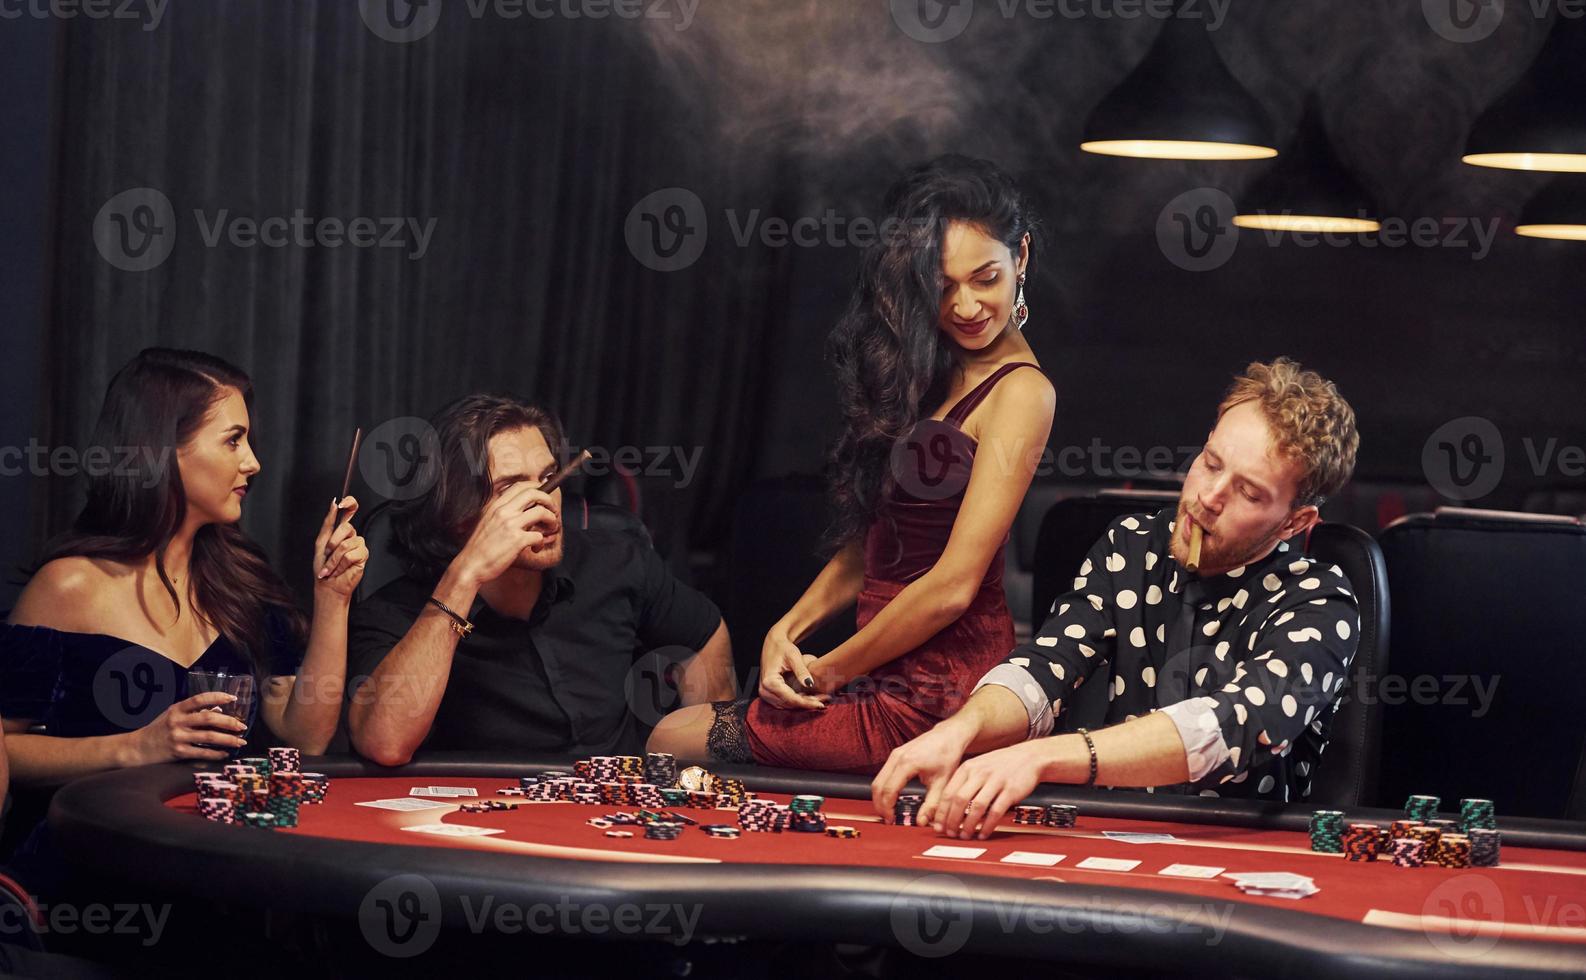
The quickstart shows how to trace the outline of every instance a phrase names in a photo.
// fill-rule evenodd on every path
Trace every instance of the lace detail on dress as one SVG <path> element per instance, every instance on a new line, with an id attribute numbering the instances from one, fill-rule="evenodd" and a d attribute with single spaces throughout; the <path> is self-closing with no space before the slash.
<path id="1" fill-rule="evenodd" d="M 755 762 L 747 737 L 746 718 L 751 699 L 712 702 L 714 717 L 707 735 L 706 746 L 711 761 L 725 763 L 751 763 Z"/>

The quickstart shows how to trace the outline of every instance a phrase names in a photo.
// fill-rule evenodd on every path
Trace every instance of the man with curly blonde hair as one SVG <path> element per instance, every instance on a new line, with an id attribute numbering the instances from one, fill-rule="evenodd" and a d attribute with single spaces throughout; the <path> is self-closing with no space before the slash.
<path id="1" fill-rule="evenodd" d="M 872 786 L 878 811 L 890 818 L 897 795 L 909 778 L 920 777 L 929 789 L 919 818 L 951 836 L 988 836 L 1006 812 L 1042 782 L 1096 784 L 1288 801 L 1306 798 L 1357 644 L 1360 622 L 1357 602 L 1341 569 L 1318 562 L 1287 543 L 1318 523 L 1318 506 L 1345 484 L 1353 471 L 1359 440 L 1353 411 L 1331 382 L 1285 357 L 1252 364 L 1234 381 L 1218 409 L 1217 423 L 1190 469 L 1175 509 L 1118 518 L 1094 547 L 1038 634 L 984 676 L 961 711 L 893 752 Z M 1066 727 L 1062 708 L 1082 683 L 1109 685 L 1106 728 L 1052 735 Z M 1199 564 L 1189 569 L 1195 529 L 1202 533 Z"/>

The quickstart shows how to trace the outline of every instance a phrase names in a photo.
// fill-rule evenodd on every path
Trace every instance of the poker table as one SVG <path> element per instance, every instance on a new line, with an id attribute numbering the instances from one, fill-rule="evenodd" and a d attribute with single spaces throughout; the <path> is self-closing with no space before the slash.
<path id="1" fill-rule="evenodd" d="M 1076 804 L 1081 815 L 1072 830 L 1004 823 L 988 841 L 947 840 L 929 828 L 885 825 L 874 815 L 865 779 L 768 769 L 712 767 L 780 803 L 794 794 L 824 795 L 827 822 L 860 830 L 854 840 L 785 831 L 715 840 L 692 826 L 675 840 L 611 837 L 586 822 L 621 807 L 558 802 L 524 803 L 509 811 L 460 812 L 457 798 L 423 811 L 392 811 L 358 804 L 407 797 L 417 786 L 467 787 L 489 800 L 522 776 L 570 766 L 567 758 L 489 759 L 434 756 L 396 770 L 340 758 L 306 759 L 303 767 L 332 778 L 326 803 L 303 808 L 297 828 L 267 830 L 208 822 L 196 814 L 191 767 L 165 764 L 109 773 L 74 782 L 56 794 L 49 815 L 52 836 L 72 862 L 105 875 L 210 896 L 217 880 L 248 881 L 257 900 L 359 925 L 365 941 L 388 956 L 404 957 L 441 931 L 574 933 L 603 940 L 638 938 L 679 944 L 755 940 L 797 940 L 900 948 L 919 958 L 983 955 L 1045 961 L 1075 969 L 1128 968 L 1226 976 L 1531 976 L 1586 973 L 1586 828 L 1564 822 L 1500 818 L 1503 863 L 1497 868 L 1405 868 L 1311 852 L 1307 830 L 1311 807 L 1044 786 L 1029 802 Z M 1246 895 L 1226 877 L 1188 878 L 1160 874 L 1171 864 L 1311 876 L 1321 891 L 1301 899 Z M 730 811 L 667 807 L 702 823 L 732 823 Z M 1141 843 L 1107 838 L 1106 831 L 1172 835 L 1172 841 Z M 1078 867 L 1091 857 L 1139 862 L 1125 871 Z M 1348 818 L 1386 823 L 1402 813 L 1350 809 Z M 975 856 L 927 856 L 938 845 L 984 848 Z M 404 830 L 420 823 L 460 828 L 453 837 Z M 1045 855 L 1040 866 L 1003 861 L 1013 853 Z"/>

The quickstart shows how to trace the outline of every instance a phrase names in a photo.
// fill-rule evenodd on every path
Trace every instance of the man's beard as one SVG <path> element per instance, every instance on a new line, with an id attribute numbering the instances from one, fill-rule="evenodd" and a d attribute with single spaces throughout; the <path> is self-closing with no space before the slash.
<path id="1" fill-rule="evenodd" d="M 1219 574 L 1248 564 L 1260 557 L 1276 543 L 1273 539 L 1286 521 L 1286 518 L 1265 531 L 1237 541 L 1228 541 L 1220 534 L 1208 534 L 1203 538 L 1200 568 Z M 1184 524 L 1185 508 L 1181 505 L 1172 539 L 1171 555 L 1181 565 L 1187 564 L 1188 548 L 1183 542 L 1180 533 Z"/>

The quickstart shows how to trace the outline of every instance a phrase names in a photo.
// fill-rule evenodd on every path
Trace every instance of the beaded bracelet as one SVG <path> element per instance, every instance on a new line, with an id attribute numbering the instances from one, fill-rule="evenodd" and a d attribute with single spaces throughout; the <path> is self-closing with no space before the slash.
<path id="1" fill-rule="evenodd" d="M 1084 738 L 1089 752 L 1089 774 L 1085 786 L 1095 786 L 1098 774 L 1098 761 L 1096 748 L 1090 733 L 1085 727 L 1079 727 L 1076 732 Z"/>

